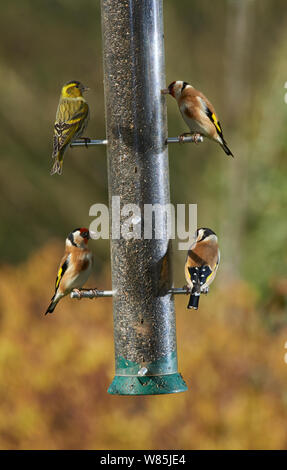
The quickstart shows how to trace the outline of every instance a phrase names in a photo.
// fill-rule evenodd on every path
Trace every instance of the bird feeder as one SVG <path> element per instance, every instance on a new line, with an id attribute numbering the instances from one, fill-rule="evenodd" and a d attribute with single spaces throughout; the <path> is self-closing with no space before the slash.
<path id="1" fill-rule="evenodd" d="M 171 242 L 165 229 L 166 223 L 164 211 L 160 220 L 165 236 L 159 239 L 153 237 L 146 240 L 143 216 L 138 219 L 140 238 L 114 237 L 112 230 L 116 223 L 122 224 L 127 215 L 119 214 L 117 223 L 113 218 L 112 203 L 114 197 L 119 197 L 120 207 L 130 204 L 140 207 L 142 216 L 146 204 L 166 206 L 170 201 L 169 184 L 168 143 L 180 142 L 178 138 L 167 138 L 167 124 L 165 99 L 161 92 L 165 85 L 162 0 L 101 0 L 106 128 L 106 140 L 92 140 L 88 145 L 107 145 L 109 199 L 110 209 L 112 291 L 85 290 L 72 293 L 72 297 L 97 297 L 112 296 L 113 303 L 115 356 L 115 376 L 108 390 L 111 395 L 147 395 L 164 394 L 187 391 L 186 384 L 178 371 L 175 314 L 173 297 L 175 293 L 186 293 L 186 289 L 174 289 L 172 285 L 170 259 Z M 183 141 L 192 142 L 193 137 L 185 137 Z M 80 141 L 72 145 L 84 145 Z"/>

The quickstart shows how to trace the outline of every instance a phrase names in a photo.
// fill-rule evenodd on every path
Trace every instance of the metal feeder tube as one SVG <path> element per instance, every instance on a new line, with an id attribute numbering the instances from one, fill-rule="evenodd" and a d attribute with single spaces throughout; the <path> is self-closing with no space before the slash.
<path id="1" fill-rule="evenodd" d="M 112 213 L 112 198 L 119 195 L 121 208 L 126 204 L 136 204 L 143 212 L 145 204 L 166 204 L 170 203 L 167 137 L 166 105 L 160 89 L 165 88 L 162 0 L 101 0 L 102 18 L 103 50 L 108 171 L 110 209 L 110 228 L 115 222 Z M 139 220 L 141 232 L 141 239 L 127 239 L 122 234 L 118 240 L 111 232 L 111 258 L 116 372 L 108 393 L 118 395 L 150 395 L 180 392 L 188 390 L 177 368 L 176 333 L 173 297 L 170 291 L 172 284 L 170 273 L 170 242 L 166 236 L 161 239 L 144 239 L 144 217 Z M 121 214 L 119 218 L 120 224 L 128 217 Z M 165 226 L 165 218 L 162 214 L 161 226 Z"/>

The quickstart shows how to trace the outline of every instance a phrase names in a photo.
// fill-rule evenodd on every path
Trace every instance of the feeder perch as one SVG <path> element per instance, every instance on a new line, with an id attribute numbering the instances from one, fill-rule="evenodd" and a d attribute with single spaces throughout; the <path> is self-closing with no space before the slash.
<path id="1" fill-rule="evenodd" d="M 167 144 L 182 143 L 198 143 L 203 142 L 203 138 L 202 136 L 198 136 L 196 140 L 193 134 L 189 136 L 177 137 L 169 137 L 165 140 Z M 71 142 L 70 146 L 73 147 L 85 146 L 86 147 L 98 145 L 107 145 L 108 143 L 106 139 L 90 139 L 90 141 L 85 142 L 82 140 L 75 140 Z"/>

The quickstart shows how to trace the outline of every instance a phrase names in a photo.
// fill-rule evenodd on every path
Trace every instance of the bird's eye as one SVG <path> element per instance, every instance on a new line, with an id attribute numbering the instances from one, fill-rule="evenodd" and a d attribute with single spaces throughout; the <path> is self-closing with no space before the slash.
<path id="1" fill-rule="evenodd" d="M 181 87 L 181 92 L 183 92 L 183 91 L 188 84 L 187 82 L 183 82 L 182 89 Z"/>

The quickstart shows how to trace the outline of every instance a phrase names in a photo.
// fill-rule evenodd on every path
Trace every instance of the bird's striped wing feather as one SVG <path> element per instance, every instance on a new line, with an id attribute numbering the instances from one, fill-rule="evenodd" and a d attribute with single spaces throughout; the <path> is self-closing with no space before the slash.
<path id="1" fill-rule="evenodd" d="M 205 265 L 204 266 L 194 267 L 189 267 L 188 269 L 190 277 L 191 280 L 196 289 L 198 285 L 198 288 L 207 282 L 208 278 L 212 275 L 212 271 L 209 266 Z"/>
<path id="2" fill-rule="evenodd" d="M 85 129 L 87 121 L 89 114 L 89 108 L 86 102 L 83 101 L 67 102 L 67 100 L 62 100 L 58 108 L 55 125 L 54 126 L 53 153 L 54 157 L 61 150 L 69 144 L 73 138 L 79 137 Z"/>
<path id="3" fill-rule="evenodd" d="M 70 257 L 68 256 L 62 264 L 61 262 L 61 265 L 58 271 L 58 272 L 55 284 L 55 290 L 56 292 L 58 288 L 63 277 L 65 272 L 67 271 L 69 264 Z"/>
<path id="4" fill-rule="evenodd" d="M 222 128 L 215 113 L 214 109 L 212 105 L 207 103 L 201 96 L 200 98 L 199 98 L 204 111 L 207 116 L 214 125 L 219 135 L 223 138 L 223 133 Z"/>
<path id="5" fill-rule="evenodd" d="M 220 123 L 217 118 L 217 117 L 214 112 L 212 112 L 208 107 L 206 113 L 209 118 L 215 126 L 219 135 L 222 137 L 223 137 L 223 134 L 222 129 Z"/>

